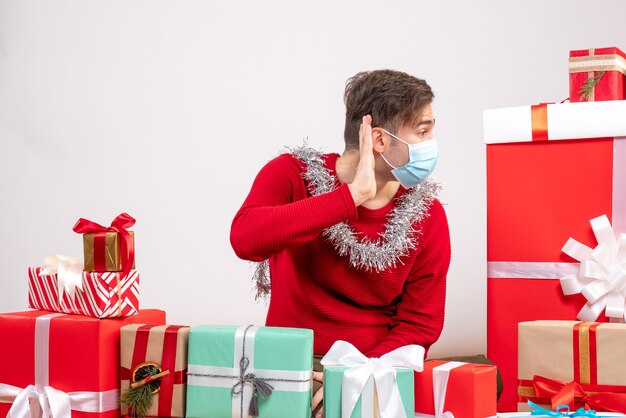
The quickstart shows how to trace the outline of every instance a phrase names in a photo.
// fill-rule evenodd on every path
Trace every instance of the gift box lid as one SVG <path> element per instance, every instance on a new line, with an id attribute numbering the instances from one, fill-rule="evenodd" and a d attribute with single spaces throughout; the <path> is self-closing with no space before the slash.
<path id="1" fill-rule="evenodd" d="M 615 100 L 611 101 L 565 103 L 557 104 L 547 104 L 535 106 L 523 106 L 483 110 L 483 137 L 486 144 L 526 142 L 533 142 L 536 130 L 545 130 L 546 140 L 559 140 L 593 138 L 619 137 L 626 136 L 626 100 Z M 544 109 L 543 120 L 538 122 L 537 114 Z"/>

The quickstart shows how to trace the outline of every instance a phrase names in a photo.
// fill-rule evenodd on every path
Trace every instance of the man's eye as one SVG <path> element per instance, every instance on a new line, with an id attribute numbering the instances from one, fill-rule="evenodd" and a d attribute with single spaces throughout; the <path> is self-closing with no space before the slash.
<path id="1" fill-rule="evenodd" d="M 423 131 L 418 134 L 418 135 L 423 138 L 424 137 L 425 137 L 428 132 L 429 131 Z"/>

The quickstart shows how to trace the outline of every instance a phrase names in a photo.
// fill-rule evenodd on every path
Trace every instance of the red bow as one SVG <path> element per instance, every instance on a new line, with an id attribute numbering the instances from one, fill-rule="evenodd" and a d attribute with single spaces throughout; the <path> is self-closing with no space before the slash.
<path id="1" fill-rule="evenodd" d="M 134 249 L 134 242 L 127 230 L 136 223 L 135 219 L 126 213 L 122 213 L 115 218 L 109 227 L 105 227 L 92 221 L 82 218 L 79 219 L 72 229 L 76 232 L 82 234 L 88 233 L 105 234 L 108 232 L 115 232 L 119 233 L 121 237 L 120 246 L 122 272 L 120 277 L 120 281 L 126 277 L 132 268 L 135 254 Z"/>
<path id="2" fill-rule="evenodd" d="M 560 405 L 567 405 L 572 409 L 583 408 L 606 412 L 626 413 L 626 393 L 615 393 L 611 392 L 595 393 L 588 393 L 583 389 L 582 385 L 574 381 L 567 383 L 541 376 L 534 375 L 533 378 L 533 385 L 536 397 L 541 398 L 549 398 L 551 402 L 553 411 Z"/>

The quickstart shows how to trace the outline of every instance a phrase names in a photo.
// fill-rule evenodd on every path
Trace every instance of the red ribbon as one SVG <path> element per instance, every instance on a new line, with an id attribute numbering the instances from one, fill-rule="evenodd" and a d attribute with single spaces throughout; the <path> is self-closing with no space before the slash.
<path id="1" fill-rule="evenodd" d="M 572 409 L 582 408 L 608 412 L 614 412 L 626 414 L 626 393 L 613 393 L 609 392 L 588 394 L 579 383 L 574 381 L 567 383 L 537 375 L 533 377 L 533 385 L 536 397 L 541 398 L 548 398 L 551 402 L 552 409 L 556 408 L 560 405 L 568 405 Z"/>
<path id="2" fill-rule="evenodd" d="M 115 232 L 119 234 L 121 238 L 120 245 L 120 256 L 122 271 L 119 281 L 123 280 L 128 274 L 133 267 L 135 254 L 134 247 L 134 242 L 127 229 L 135 224 L 135 219 L 126 213 L 122 213 L 115 218 L 109 227 L 106 227 L 81 217 L 74 226 L 73 231 L 81 234 L 90 233 L 94 233 L 94 266 L 97 271 L 107 271 L 104 257 L 105 237 L 107 232 Z"/>
<path id="3" fill-rule="evenodd" d="M 171 416 L 172 410 L 174 386 L 176 384 L 186 383 L 186 370 L 175 371 L 176 364 L 178 332 L 184 326 L 170 325 L 165 329 L 160 367 L 162 371 L 169 370 L 171 373 L 161 378 L 158 408 L 158 416 Z M 143 325 L 136 330 L 135 339 L 135 344 L 133 349 L 132 368 L 146 361 L 150 332 L 154 325 Z M 132 372 L 127 368 L 121 367 L 121 380 L 133 380 Z"/>

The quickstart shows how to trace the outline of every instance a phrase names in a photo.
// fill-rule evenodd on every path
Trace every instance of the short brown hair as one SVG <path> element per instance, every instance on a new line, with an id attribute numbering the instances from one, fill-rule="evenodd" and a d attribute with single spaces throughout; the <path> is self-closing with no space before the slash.
<path id="1" fill-rule="evenodd" d="M 344 100 L 346 107 L 346 115 L 344 135 L 346 149 L 359 149 L 359 129 L 364 115 L 372 115 L 372 127 L 382 127 L 394 133 L 402 126 L 417 123 L 424 107 L 432 102 L 434 95 L 429 85 L 423 80 L 399 71 L 385 69 L 380 70 L 361 72 L 347 80 L 344 96 Z"/>

